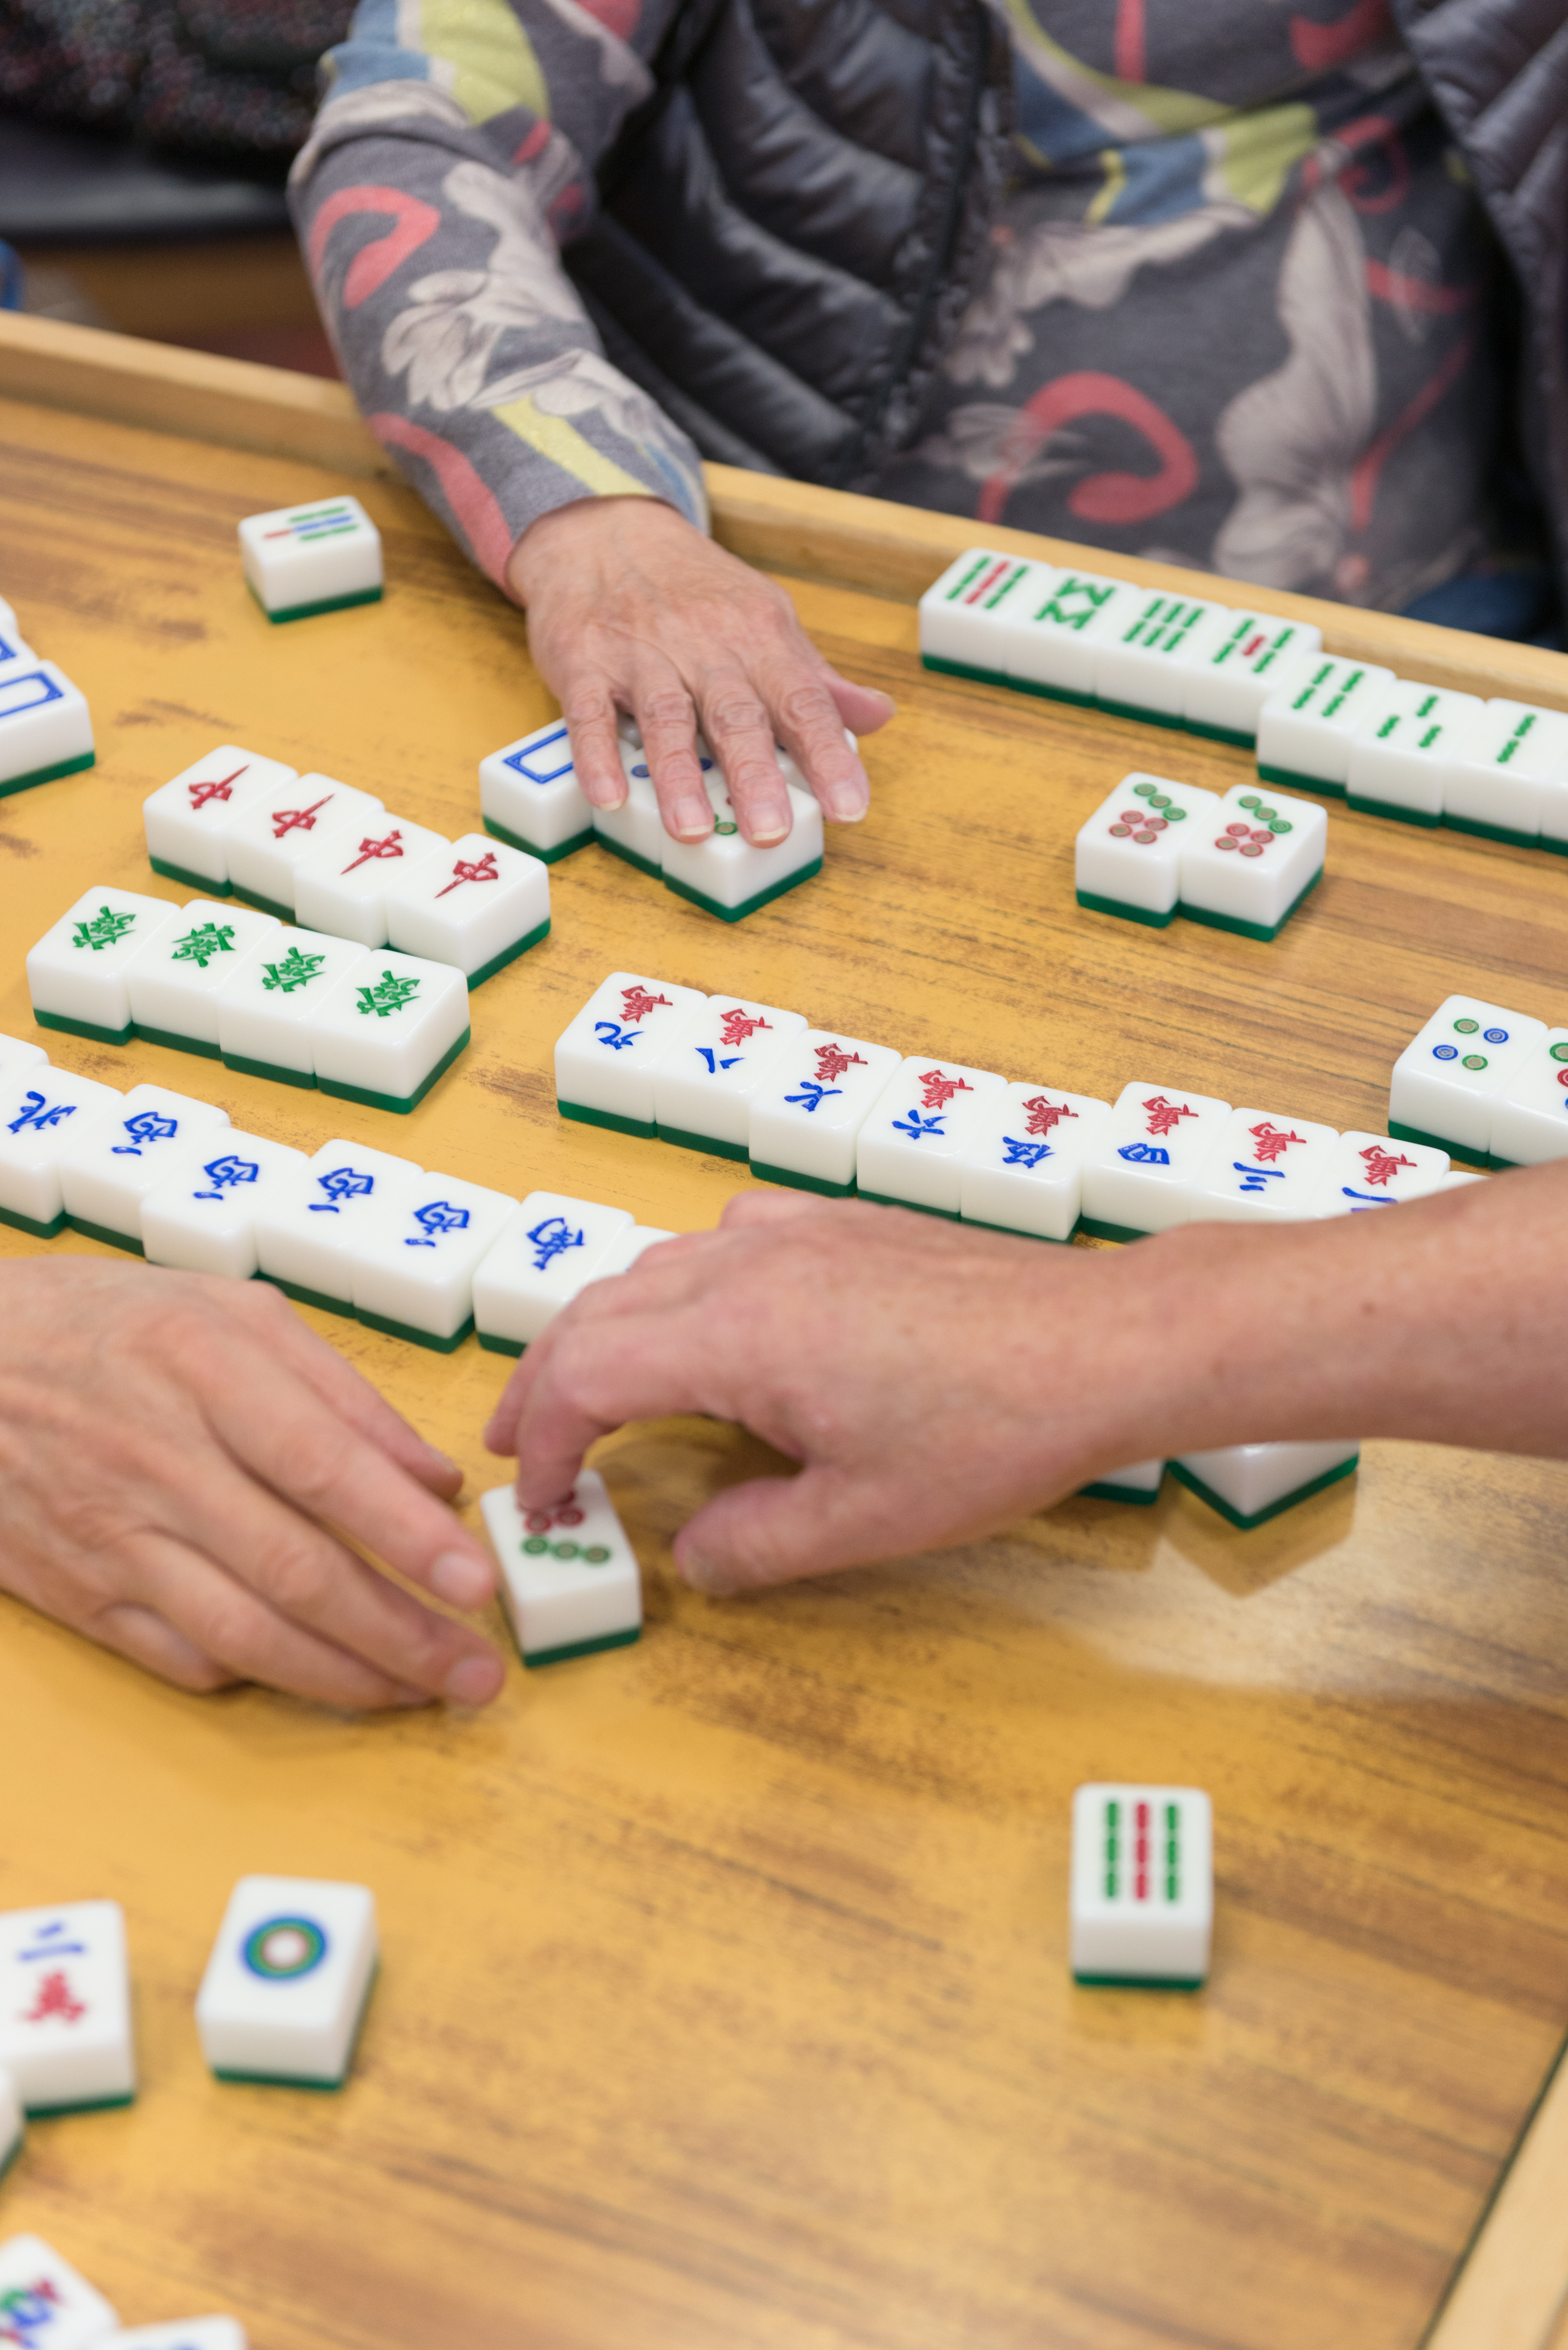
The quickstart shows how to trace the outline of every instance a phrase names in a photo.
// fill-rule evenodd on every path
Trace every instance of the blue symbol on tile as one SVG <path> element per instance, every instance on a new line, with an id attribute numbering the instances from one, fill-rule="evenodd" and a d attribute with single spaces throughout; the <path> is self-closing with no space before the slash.
<path id="1" fill-rule="evenodd" d="M 1021 1165 L 1033 1170 L 1054 1153 L 1052 1146 L 1003 1136 L 1002 1139 L 1005 1155 L 1003 1162 L 1004 1166 Z"/>
<path id="2" fill-rule="evenodd" d="M 1485 1030 L 1482 1040 L 1495 1045 L 1505 1044 L 1509 1039 L 1510 1031 L 1495 1028 Z"/>
<path id="3" fill-rule="evenodd" d="M 1434 1047 L 1434 1057 L 1445 1062 L 1451 1061 L 1459 1057 L 1458 1047 L 1446 1044 Z"/>
<path id="4" fill-rule="evenodd" d="M 412 1247 L 435 1247 L 438 1237 L 447 1232 L 465 1229 L 470 1223 L 470 1211 L 444 1201 L 426 1204 L 413 1211 L 413 1220 L 421 1226 L 425 1237 L 421 1239 L 407 1238 L 404 1244 Z"/>
<path id="5" fill-rule="evenodd" d="M 7 1128 L 15 1135 L 30 1126 L 40 1131 L 57 1124 L 75 1111 L 76 1105 L 57 1105 L 47 1108 L 45 1095 L 30 1089 L 24 1097 L 20 1116 Z"/>
<path id="6" fill-rule="evenodd" d="M 374 1179 L 368 1173 L 344 1167 L 317 1177 L 317 1180 L 328 1196 L 323 1202 L 308 1202 L 310 1212 L 340 1212 L 342 1202 L 348 1199 L 370 1195 L 374 1189 Z"/>
<path id="7" fill-rule="evenodd" d="M 152 1111 L 143 1111 L 124 1121 L 124 1128 L 132 1139 L 128 1144 L 113 1147 L 112 1155 L 141 1155 L 143 1147 L 161 1140 L 174 1138 L 178 1131 L 178 1121 Z"/>
<path id="8" fill-rule="evenodd" d="M 64 698 L 62 690 L 41 671 L 5 681 L 0 688 L 0 720 L 17 716 Z M 37 690 L 28 693 L 29 687 Z"/>
<path id="9" fill-rule="evenodd" d="M 529 781 L 540 786 L 546 785 L 572 771 L 573 763 L 569 746 L 569 729 L 564 724 L 541 738 L 530 742 L 508 756 L 503 763 Z"/>
<path id="10" fill-rule="evenodd" d="M 717 1074 L 719 1069 L 726 1069 L 738 1065 L 744 1056 L 738 1054 L 722 1061 L 715 1061 L 716 1048 L 696 1047 L 697 1054 L 707 1062 L 710 1074 Z"/>
<path id="11" fill-rule="evenodd" d="M 944 1138 L 945 1132 L 940 1114 L 923 1118 L 919 1110 L 911 1109 L 907 1119 L 893 1119 L 894 1129 L 907 1134 L 912 1141 L 917 1141 L 929 1134 Z"/>
<path id="12" fill-rule="evenodd" d="M 1157 1145 L 1140 1141 L 1119 1147 L 1117 1154 L 1129 1163 L 1144 1165 L 1167 1165 L 1170 1163 L 1168 1152 Z"/>
<path id="13" fill-rule="evenodd" d="M 36 1939 L 38 1947 L 19 1951 L 18 1958 L 22 1961 L 43 1960 L 71 1955 L 88 1955 L 88 1947 L 76 1941 L 63 1939 L 72 1931 L 65 1920 L 57 1920 L 36 1930 Z"/>
<path id="14" fill-rule="evenodd" d="M 573 1232 L 566 1219 L 557 1213 L 545 1219 L 528 1232 L 527 1240 L 537 1251 L 535 1262 L 535 1271 L 543 1273 L 555 1259 L 574 1248 L 583 1248 L 586 1244 L 584 1232 Z"/>
<path id="15" fill-rule="evenodd" d="M 1245 1162 L 1233 1162 L 1233 1167 L 1244 1179 L 1239 1189 L 1241 1193 L 1266 1193 L 1266 1180 L 1284 1180 L 1285 1170 L 1251 1166 Z"/>
<path id="16" fill-rule="evenodd" d="M 595 1023 L 595 1032 L 601 1043 L 611 1049 L 618 1051 L 635 1045 L 644 1032 L 639 1029 L 623 1026 L 612 1020 L 602 1020 Z"/>
<path id="17" fill-rule="evenodd" d="M 202 1170 L 215 1187 L 210 1191 L 192 1192 L 192 1199 L 222 1201 L 225 1189 L 257 1182 L 260 1166 L 255 1162 L 248 1162 L 233 1154 L 209 1163 Z"/>
<path id="18" fill-rule="evenodd" d="M 804 1106 L 808 1115 L 812 1114 L 825 1097 L 841 1093 L 842 1089 L 836 1087 L 826 1087 L 814 1079 L 803 1079 L 801 1092 L 784 1096 L 786 1103 Z"/>
<path id="19" fill-rule="evenodd" d="M 1386 1195 L 1361 1194 L 1348 1186 L 1342 1187 L 1343 1194 L 1354 1203 L 1350 1213 L 1363 1212 L 1369 1209 L 1382 1208 L 1397 1203 Z"/>

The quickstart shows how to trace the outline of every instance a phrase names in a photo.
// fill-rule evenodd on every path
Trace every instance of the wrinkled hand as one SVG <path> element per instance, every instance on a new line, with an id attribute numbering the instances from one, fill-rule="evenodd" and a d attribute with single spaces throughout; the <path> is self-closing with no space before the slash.
<path id="1" fill-rule="evenodd" d="M 447 1604 L 472 1609 L 492 1596 L 494 1574 L 484 1552 L 445 1506 L 462 1485 L 461 1471 L 432 1449 L 268 1286 L 67 1257 L 0 1264 L 6 1344 L 0 1370 L 0 1587 L 189 1690 L 254 1679 L 335 1706 L 367 1708 L 448 1699 L 477 1704 L 494 1697 L 504 1678 L 499 1659 L 477 1633 L 424 1606 L 347 1546 L 353 1541 Z"/>
<path id="2" fill-rule="evenodd" d="M 894 714 L 888 696 L 840 677 L 806 637 L 784 590 L 721 548 L 659 500 L 628 497 L 584 500 L 538 518 L 513 551 L 507 580 L 528 611 L 530 653 L 568 721 L 578 781 L 591 804 L 610 810 L 628 795 L 617 733 L 618 711 L 636 717 L 667 830 L 681 841 L 706 837 L 713 820 L 695 748 L 699 727 L 723 768 L 743 836 L 763 847 L 787 837 L 793 818 L 774 749 L 775 738 L 792 754 L 831 821 L 857 822 L 870 804 L 866 772 L 844 734 L 873 732 Z"/>

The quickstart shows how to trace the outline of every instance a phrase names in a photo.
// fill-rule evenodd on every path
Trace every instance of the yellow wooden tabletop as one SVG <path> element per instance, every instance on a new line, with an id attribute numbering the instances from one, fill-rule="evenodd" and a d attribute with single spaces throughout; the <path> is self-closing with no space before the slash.
<path id="1" fill-rule="evenodd" d="M 644 1565 L 649 1628 L 638 1648 L 512 1679 L 490 1711 L 354 1721 L 257 1691 L 190 1699 L 0 1601 L 0 1907 L 109 1895 L 128 1911 L 143 2088 L 133 2108 L 39 2124 L 0 2199 L 0 2232 L 40 2230 L 136 2321 L 232 2308 L 262 2350 L 1408 2350 L 1436 2308 L 1568 2022 L 1568 1470 L 1416 1447 L 1368 1446 L 1359 1479 L 1245 1536 L 1177 1491 L 1148 1513 L 1075 1501 L 976 1546 L 723 1605 L 689 1595 L 671 1571 L 670 1537 L 706 1493 L 759 1465 L 735 1432 L 685 1421 L 625 1430 L 598 1456 Z M 1383 1127 L 1394 1054 L 1449 989 L 1568 1019 L 1568 868 L 1546 856 L 1332 812 L 1326 881 L 1272 947 L 1181 924 L 1160 935 L 1075 910 L 1071 843 L 1084 815 L 1134 765 L 1222 788 L 1248 772 L 1244 754 L 920 673 L 909 605 L 839 584 L 794 585 L 800 612 L 835 661 L 898 697 L 898 720 L 866 746 L 877 800 L 862 828 L 833 834 L 822 879 L 732 930 L 592 848 L 552 870 L 553 935 L 475 996 L 472 1048 L 410 1119 L 329 1103 L 157 1048 L 47 1039 L 55 1061 L 121 1085 L 156 1077 L 306 1149 L 339 1132 L 515 1194 L 545 1184 L 698 1229 L 748 1177 L 733 1165 L 557 1120 L 549 1047 L 570 1014 L 616 964 L 779 1003 L 855 1035 L 1107 1097 L 1136 1075 L 1342 1126 Z M 242 587 L 235 520 L 341 485 L 312 465 L 0 402 L 0 581 L 32 641 L 87 690 L 101 747 L 93 772 L 0 802 L 0 1029 L 31 1035 L 23 950 L 93 880 L 185 898 L 146 866 L 142 796 L 222 739 L 335 775 L 449 834 L 477 824 L 476 760 L 550 715 L 522 625 L 400 486 L 357 484 L 387 538 L 384 604 L 271 629 Z M 191 2003 L 228 1887 L 249 1870 L 358 1877 L 377 1890 L 386 1957 L 355 2077 L 338 2097 L 215 2085 L 200 2062 Z M 1075 1989 L 1065 1968 L 1070 1790 L 1096 1776 L 1196 1782 L 1214 1796 L 1218 1907 L 1212 1983 L 1197 1997 Z M 449 1359 L 306 1315 L 467 1469 L 466 1503 L 504 1475 L 477 1436 L 507 1367 L 471 1345 Z"/>

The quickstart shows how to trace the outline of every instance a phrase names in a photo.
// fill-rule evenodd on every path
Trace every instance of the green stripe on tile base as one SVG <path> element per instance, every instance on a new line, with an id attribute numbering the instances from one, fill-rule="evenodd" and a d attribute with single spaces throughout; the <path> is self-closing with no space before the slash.
<path id="1" fill-rule="evenodd" d="M 524 1665 L 531 1669 L 544 1667 L 635 1644 L 640 1638 L 640 1626 L 635 1628 L 553 1648 L 531 1653 L 518 1649 Z"/>
<path id="2" fill-rule="evenodd" d="M 599 833 L 596 831 L 596 836 L 601 847 L 639 871 L 656 879 L 662 879 L 662 868 L 660 865 Z"/>
<path id="3" fill-rule="evenodd" d="M 853 1180 L 846 1183 L 835 1182 L 795 1170 L 753 1160 L 749 1161 L 751 1174 L 757 1180 L 830 1198 L 843 1198 L 854 1195 L 857 1187 Z"/>
<path id="4" fill-rule="evenodd" d="M 36 1024 L 45 1029 L 75 1035 L 93 1041 L 122 1046 L 129 1043 L 135 1033 L 134 1026 L 129 1024 L 122 1029 L 112 1030 L 94 1024 L 79 1021 L 66 1015 L 35 1008 L 33 1016 Z"/>
<path id="5" fill-rule="evenodd" d="M 251 592 L 269 622 L 282 624 L 311 617 L 376 602 L 382 599 L 383 588 L 378 586 L 372 588 L 275 610 L 269 610 L 252 587 Z"/>
<path id="6" fill-rule="evenodd" d="M 136 2101 L 133 2090 L 103 2097 L 53 2103 L 43 2102 L 26 2104 L 24 2110 L 28 2118 L 52 2118 L 77 2114 L 114 2110 L 129 2106 Z"/>
<path id="7" fill-rule="evenodd" d="M 551 923 L 548 915 L 544 921 L 472 972 L 467 975 L 467 983 L 471 993 L 545 938 L 549 933 Z"/>
<path id="8" fill-rule="evenodd" d="M 1346 805 L 1353 810 L 1424 828 L 1438 828 L 1443 821 L 1440 813 L 1430 813 L 1369 796 L 1346 788 Z"/>
<path id="9" fill-rule="evenodd" d="M 386 1110 L 397 1115 L 407 1115 L 420 1104 L 468 1045 L 472 1038 L 472 1028 L 467 1027 L 409 1097 L 395 1097 L 317 1076 L 317 1087 L 325 1095 Z"/>
<path id="10" fill-rule="evenodd" d="M 970 681 L 1007 687 L 1012 681 L 1002 673 L 923 652 L 920 657 L 922 668 L 936 673 L 954 676 Z"/>
<path id="11" fill-rule="evenodd" d="M 861 1188 L 857 1194 L 860 1199 L 869 1203 L 908 1210 L 954 1222 L 961 1221 L 958 1211 L 950 1211 L 920 1202 L 888 1195 L 882 1195 Z"/>
<path id="12" fill-rule="evenodd" d="M 1326 780 L 1321 777 L 1264 764 L 1260 760 L 1257 772 L 1261 780 L 1290 790 L 1302 790 L 1320 795 L 1344 799 L 1347 794 L 1345 783 Z"/>
<path id="13" fill-rule="evenodd" d="M 225 1067 L 235 1073 L 244 1074 L 290 1086 L 301 1089 L 316 1089 L 317 1081 L 313 1071 L 302 1071 L 248 1058 L 243 1055 L 222 1053 L 221 1057 Z"/>
<path id="14" fill-rule="evenodd" d="M 1079 1223 L 1075 1222 L 1071 1232 L 1060 1240 L 1054 1235 L 1040 1233 L 976 1217 L 963 1217 L 961 1211 L 961 1221 L 975 1229 L 993 1231 L 1010 1236 L 1039 1241 L 1054 1245 L 1070 1245 L 1073 1235 L 1079 1228 Z"/>
<path id="15" fill-rule="evenodd" d="M 1125 1989 L 1160 1991 L 1195 1992 L 1204 1989 L 1205 1978 L 1187 1978 L 1081 1973 L 1075 1971 L 1073 1980 L 1082 1987 Z"/>
<path id="16" fill-rule="evenodd" d="M 1538 838 L 1535 845 L 1547 852 L 1568 858 L 1568 839 L 1558 839 L 1549 837 L 1542 833 Z"/>
<path id="17" fill-rule="evenodd" d="M 526 1344 L 485 1332 L 476 1327 L 476 1334 L 481 1348 L 519 1358 L 526 1350 Z"/>
<path id="18" fill-rule="evenodd" d="M 291 925 L 296 920 L 296 910 L 292 903 L 274 899 L 236 881 L 232 881 L 230 887 L 231 895 L 245 904 Z"/>
<path id="19" fill-rule="evenodd" d="M 506 844 L 549 865 L 556 863 L 593 843 L 597 836 L 592 827 L 566 841 L 550 847 L 543 847 L 489 816 L 483 816 L 483 821 L 484 831 Z"/>
<path id="20" fill-rule="evenodd" d="M 1078 1230 L 1087 1236 L 1123 1243 L 1134 1242 L 1150 1236 L 1142 1230 L 1091 1218 L 1085 1214 L 1081 1217 Z"/>
<path id="21" fill-rule="evenodd" d="M 223 899 L 232 895 L 232 883 L 226 879 L 220 881 L 153 856 L 150 856 L 151 869 L 161 877 L 195 889 L 213 899 Z"/>
<path id="22" fill-rule="evenodd" d="M 69 1228 L 103 1244 L 140 1256 L 145 1253 L 141 1239 L 73 1215 L 67 1215 L 66 1222 Z"/>
<path id="23" fill-rule="evenodd" d="M 1157 726 L 1170 731 L 1184 731 L 1184 722 L 1180 714 L 1157 711 L 1133 703 L 1106 699 L 1096 695 L 1094 706 L 1108 714 Z"/>
<path id="24" fill-rule="evenodd" d="M 1220 742 L 1250 750 L 1255 749 L 1256 740 L 1255 731 L 1221 726 L 1187 717 L 1180 722 L 1182 730 L 1197 737 Z"/>
<path id="25" fill-rule="evenodd" d="M 1262 942 L 1272 942 L 1323 879 L 1324 868 L 1320 868 L 1273 926 L 1258 924 L 1182 902 L 1179 909 L 1184 918 L 1204 926 L 1247 937 Z"/>
<path id="26" fill-rule="evenodd" d="M 1099 1480 L 1078 1489 L 1079 1497 L 1096 1498 L 1136 1506 L 1152 1506 L 1159 1499 L 1159 1489 L 1136 1488 L 1120 1485 L 1110 1480 Z"/>
<path id="27" fill-rule="evenodd" d="M 136 1028 L 134 1032 L 140 1039 L 171 1049 L 219 1061 L 222 1057 L 219 1045 L 176 1033 L 144 1026 Z"/>
<path id="28" fill-rule="evenodd" d="M 1077 905 L 1086 910 L 1125 920 L 1145 926 L 1163 930 L 1174 922 L 1177 907 L 1162 913 L 1137 907 L 1097 893 L 1078 889 L 1075 893 Z"/>
<path id="29" fill-rule="evenodd" d="M 1495 1171 L 1506 1171 L 1521 1165 L 1533 1162 L 1521 1162 L 1511 1161 L 1493 1153 L 1489 1153 L 1487 1164 Z"/>
<path id="30" fill-rule="evenodd" d="M 356 1318 L 365 1326 L 431 1350 L 445 1354 L 453 1353 L 463 1344 L 475 1327 L 471 1314 L 454 1335 L 441 1336 L 360 1307 L 356 1312 Z"/>
<path id="31" fill-rule="evenodd" d="M 1244 1531 L 1251 1531 L 1355 1472 L 1360 1462 L 1358 1454 L 1315 1477 L 1256 1513 L 1245 1514 L 1239 1512 L 1199 1476 L 1174 1460 L 1168 1465 L 1174 1477 L 1236 1528 Z"/>
<path id="32" fill-rule="evenodd" d="M 655 1139 L 657 1129 L 652 1120 L 643 1121 L 628 1118 L 618 1114 L 566 1101 L 557 1097 L 557 1109 L 562 1118 L 640 1139 Z"/>
<path id="33" fill-rule="evenodd" d="M 92 767 L 95 763 L 95 753 L 89 753 L 32 771 L 0 783 L 0 797 L 7 796 Z"/>
<path id="34" fill-rule="evenodd" d="M 20 1231 L 36 1239 L 53 1239 L 65 1228 L 67 1220 L 63 1211 L 51 1221 L 45 1222 L 26 1216 L 18 1211 L 0 1207 L 0 1223 Z"/>
<path id="35" fill-rule="evenodd" d="M 1096 704 L 1094 694 L 1082 692 L 1055 684 L 1018 677 L 1008 676 L 998 681 L 1014 691 L 1079 708 L 1095 708 Z"/>
<path id="36" fill-rule="evenodd" d="M 1449 1138 L 1391 1119 L 1387 1129 L 1391 1138 L 1402 1141 L 1408 1141 L 1448 1152 L 1451 1158 L 1463 1159 L 1471 1166 L 1485 1168 L 1490 1164 L 1490 1153 L 1485 1148 L 1459 1143 Z"/>
<path id="37" fill-rule="evenodd" d="M 259 1272 L 252 1278 L 268 1282 L 295 1302 L 346 1318 L 358 1318 L 351 1301 L 337 1298 L 273 1274 Z"/>
<path id="38" fill-rule="evenodd" d="M 664 885 L 674 894 L 727 922 L 736 922 L 754 913 L 789 891 L 814 878 L 821 872 L 824 861 L 820 857 L 736 906 L 727 906 L 663 874 Z"/>
<path id="39" fill-rule="evenodd" d="M 660 1141 L 707 1155 L 714 1155 L 743 1162 L 748 1159 L 748 1146 L 661 1125 L 656 1129 Z"/>
<path id="40" fill-rule="evenodd" d="M 1537 832 L 1526 832 L 1511 827 L 1493 825 L 1471 818 L 1456 816 L 1445 812 L 1441 822 L 1446 827 L 1473 836 L 1517 846 L 1532 847 L 1539 846 L 1541 837 Z"/>

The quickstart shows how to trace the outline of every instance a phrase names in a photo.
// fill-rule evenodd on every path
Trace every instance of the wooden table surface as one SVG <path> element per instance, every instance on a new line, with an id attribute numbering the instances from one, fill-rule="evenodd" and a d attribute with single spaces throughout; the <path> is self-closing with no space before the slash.
<path id="1" fill-rule="evenodd" d="M 1414 1446 L 1369 1445 L 1358 1480 L 1246 1536 L 1177 1491 L 1147 1513 L 1075 1501 L 987 1543 L 741 1602 L 704 1602 L 673 1575 L 670 1537 L 707 1492 L 768 1462 L 733 1430 L 684 1421 L 627 1430 L 598 1456 L 644 1564 L 649 1629 L 637 1648 L 512 1679 L 488 1713 L 348 1721 L 258 1690 L 191 1699 L 0 1601 L 0 1907 L 111 1895 L 130 1918 L 143 2089 L 132 2109 L 40 2124 L 0 2198 L 0 2233 L 42 2231 L 137 2321 L 232 2308 L 270 2350 L 1408 2350 L 1436 2307 L 1558 2047 L 1568 2014 L 1568 1471 Z M 307 1149 L 337 1130 L 514 1193 L 546 1184 L 698 1229 L 747 1178 L 732 1165 L 557 1120 L 549 1047 L 566 1017 L 615 964 L 779 1003 L 851 1033 L 1108 1097 L 1135 1074 L 1345 1126 L 1383 1127 L 1392 1057 L 1444 993 L 1461 986 L 1552 1021 L 1568 1013 L 1567 870 L 1551 858 L 1334 812 L 1326 881 L 1272 947 L 1181 924 L 1160 935 L 1075 910 L 1071 842 L 1084 814 L 1135 764 L 1222 788 L 1248 771 L 1241 753 L 920 673 L 909 605 L 846 586 L 794 583 L 801 614 L 834 660 L 898 696 L 898 720 L 867 745 L 877 804 L 863 827 L 834 836 L 822 879 L 732 931 L 593 849 L 553 870 L 554 934 L 475 997 L 472 1050 L 407 1122 L 254 1081 L 140 1043 L 122 1052 L 52 1035 L 55 1061 L 122 1085 L 156 1077 Z M 233 535 L 239 515 L 340 486 L 311 465 L 0 401 L 0 591 L 91 699 L 101 752 L 94 772 L 0 802 L 0 1029 L 31 1034 L 23 950 L 92 880 L 184 898 L 146 867 L 141 797 L 219 739 L 324 769 L 451 833 L 477 822 L 476 759 L 551 714 L 522 627 L 400 486 L 358 484 L 387 537 L 385 604 L 272 630 L 244 592 Z M 229 1884 L 250 1869 L 363 1878 L 379 1895 L 386 1959 L 354 2081 L 337 2098 L 213 2084 L 199 2060 L 191 2002 Z M 1068 1798 L 1081 1779 L 1195 1781 L 1216 1803 L 1218 1902 L 1213 1981 L 1199 1997 L 1075 1990 L 1064 1964 Z M 466 1503 L 504 1475 L 477 1436 L 506 1365 L 470 1345 L 450 1359 L 306 1315 L 467 1469 Z M 96 1251 L 0 1233 L 0 1253 Z"/>

